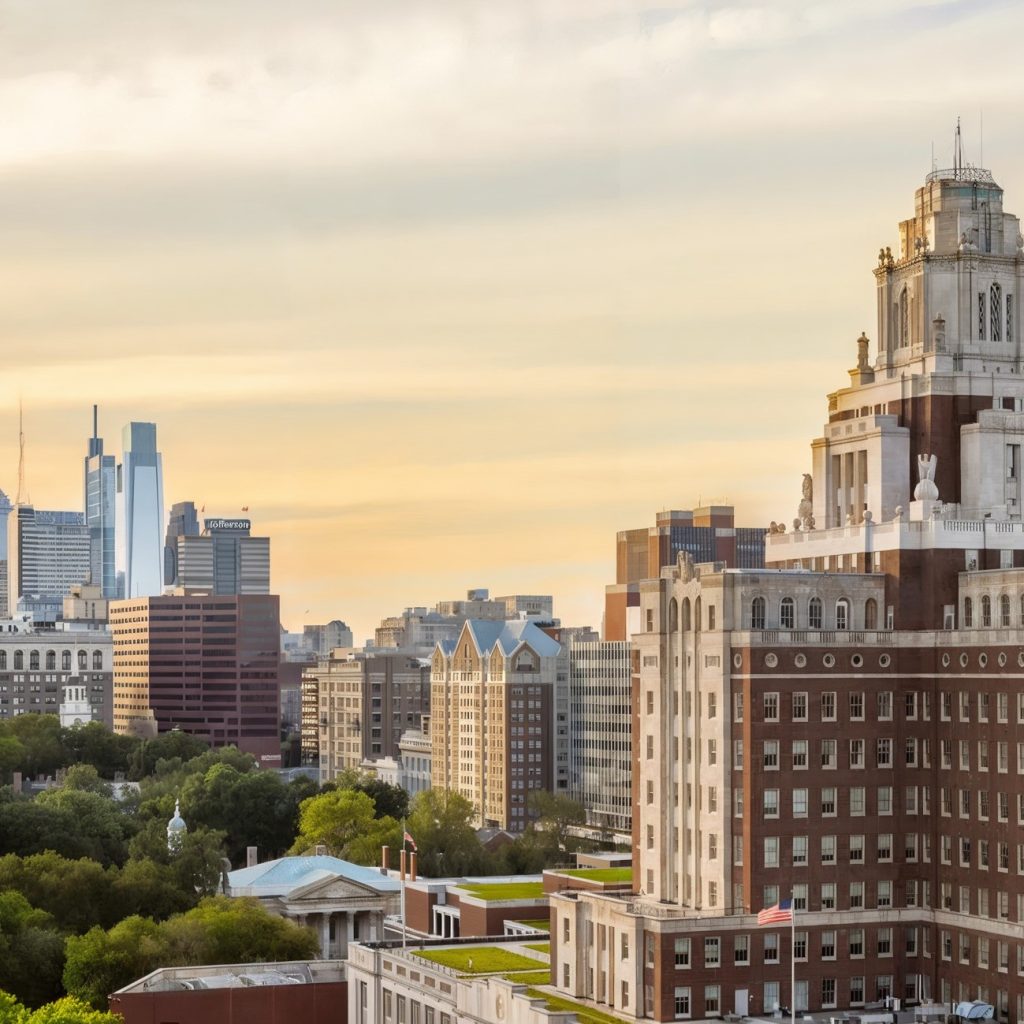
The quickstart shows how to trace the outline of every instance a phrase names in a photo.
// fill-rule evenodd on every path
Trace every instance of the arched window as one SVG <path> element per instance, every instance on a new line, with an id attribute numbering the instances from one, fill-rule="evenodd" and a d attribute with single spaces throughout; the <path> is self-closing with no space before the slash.
<path id="1" fill-rule="evenodd" d="M 865 629 L 877 629 L 877 603 L 874 598 L 869 598 L 865 604 L 864 619 Z"/>
<path id="2" fill-rule="evenodd" d="M 52 650 L 46 651 L 45 665 L 47 670 L 56 670 L 56 653 Z"/>
<path id="3" fill-rule="evenodd" d="M 766 603 L 764 597 L 758 596 L 751 601 L 751 629 L 758 630 L 763 630 L 765 627 L 765 615 Z"/>
<path id="4" fill-rule="evenodd" d="M 963 621 L 964 628 L 973 628 L 973 600 L 969 597 L 964 598 Z"/>
<path id="5" fill-rule="evenodd" d="M 1011 604 L 1009 596 L 1004 594 L 1000 598 L 1000 626 L 1004 628 L 1010 627 L 1011 623 Z"/>
<path id="6" fill-rule="evenodd" d="M 40 667 L 40 656 L 37 650 L 30 651 L 29 666 L 30 670 L 38 670 Z"/>
<path id="7" fill-rule="evenodd" d="M 983 595 L 981 599 L 981 628 L 990 628 L 992 624 L 991 605 L 991 600 L 989 595 Z"/>
<path id="8" fill-rule="evenodd" d="M 71 670 L 71 652 L 68 650 L 63 650 L 61 658 L 61 664 L 62 670 L 66 672 Z"/>
<path id="9" fill-rule="evenodd" d="M 808 614 L 808 624 L 810 629 L 821 629 L 823 616 L 822 611 L 822 603 L 819 598 L 814 597 L 809 601 Z"/>
<path id="10" fill-rule="evenodd" d="M 0 650 L 0 670 L 7 670 L 7 654 L 6 650 Z"/>
<path id="11" fill-rule="evenodd" d="M 684 598 L 681 608 L 681 629 L 688 632 L 691 628 L 691 603 L 689 598 Z"/>
<path id="12" fill-rule="evenodd" d="M 103 658 L 101 650 L 95 650 L 93 653 L 93 670 L 102 670 L 103 666 Z"/>
<path id="13" fill-rule="evenodd" d="M 694 629 L 696 632 L 700 632 L 702 628 L 701 613 L 702 615 L 701 600 L 698 596 L 694 603 Z"/>
<path id="14" fill-rule="evenodd" d="M 898 333 L 899 345 L 902 347 L 908 345 L 910 340 L 909 323 L 909 303 L 908 290 L 905 285 L 899 294 L 898 309 Z"/>
<path id="15" fill-rule="evenodd" d="M 837 600 L 835 609 L 836 615 L 836 630 L 846 630 L 850 628 L 850 617 L 849 613 L 850 609 L 849 601 L 844 598 Z"/>
<path id="16" fill-rule="evenodd" d="M 989 302 L 990 336 L 992 341 L 1002 341 L 1002 299 L 1000 284 L 994 283 L 989 288 Z"/>
<path id="17" fill-rule="evenodd" d="M 674 632 L 678 630 L 679 626 L 679 609 L 677 600 L 673 597 L 669 606 L 669 628 L 670 632 Z"/>
<path id="18" fill-rule="evenodd" d="M 795 606 L 794 601 L 790 596 L 782 599 L 780 606 L 780 624 L 781 628 L 790 629 L 794 628 L 795 616 Z"/>
<path id="19" fill-rule="evenodd" d="M 78 651 L 77 661 L 79 670 L 85 670 L 87 667 L 87 652 L 83 649 Z"/>
<path id="20" fill-rule="evenodd" d="M 14 654 L 14 670 L 24 670 L 24 655 L 22 650 L 16 650 Z"/>

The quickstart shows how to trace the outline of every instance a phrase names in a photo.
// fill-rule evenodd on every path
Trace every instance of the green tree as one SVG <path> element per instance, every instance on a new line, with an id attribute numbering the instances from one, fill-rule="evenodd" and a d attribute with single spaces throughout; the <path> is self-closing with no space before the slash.
<path id="1" fill-rule="evenodd" d="M 119 772 L 124 773 L 128 771 L 130 762 L 141 742 L 137 737 L 115 734 L 99 722 L 95 721 L 67 728 L 63 734 L 63 743 L 70 762 L 93 765 L 101 778 L 112 779 Z"/>
<path id="2" fill-rule="evenodd" d="M 107 931 L 97 926 L 80 936 L 69 936 L 66 945 L 66 960 L 63 976 L 64 985 L 68 993 L 97 1008 L 105 1007 L 108 995 L 131 981 L 148 973 L 165 960 L 166 949 L 157 924 L 146 918 L 131 915 Z"/>
<path id="3" fill-rule="evenodd" d="M 391 850 L 399 849 L 402 842 L 402 825 L 389 815 L 372 821 L 365 832 L 350 839 L 345 845 L 341 854 L 345 859 L 357 864 L 374 865 L 380 862 L 381 846 L 386 846 Z"/>
<path id="4" fill-rule="evenodd" d="M 329 853 L 341 857 L 347 844 L 371 830 L 375 820 L 373 800 L 364 793 L 353 789 L 339 789 L 334 791 L 308 798 L 301 805 L 299 815 L 299 833 L 291 849 L 292 853 L 303 853 L 320 845 L 326 846 Z"/>
<path id="5" fill-rule="evenodd" d="M 426 876 L 449 877 L 478 873 L 485 869 L 486 858 L 473 825 L 476 813 L 472 804 L 460 794 L 450 791 L 432 789 L 417 793 L 411 804 L 407 828 L 417 844 L 419 872 Z"/>
<path id="6" fill-rule="evenodd" d="M 25 1024 L 123 1024 L 123 1018 L 118 1014 L 97 1010 L 72 997 L 64 997 L 37 1010 L 29 1016 Z"/>
<path id="7" fill-rule="evenodd" d="M 388 783 L 376 777 L 368 776 L 356 788 L 370 796 L 374 802 L 376 815 L 381 818 L 388 817 L 400 821 L 407 816 L 409 808 L 409 796 L 406 790 L 399 786 Z"/>
<path id="8" fill-rule="evenodd" d="M 182 763 L 207 752 L 210 748 L 204 740 L 178 730 L 171 730 L 152 739 L 140 742 L 130 755 L 128 769 L 130 778 L 137 780 L 153 774 L 159 761 L 176 758 L 180 758 Z"/>
<path id="9" fill-rule="evenodd" d="M 37 797 L 35 803 L 41 807 L 69 813 L 75 823 L 79 839 L 85 845 L 85 854 L 105 864 L 114 863 L 123 863 L 127 856 L 127 841 L 133 829 L 131 822 L 109 795 L 105 796 L 95 792 L 77 789 L 59 788 L 45 791 Z"/>
<path id="10" fill-rule="evenodd" d="M 586 825 L 586 814 L 582 805 L 565 795 L 552 793 L 544 790 L 534 790 L 529 793 L 528 806 L 531 812 L 537 816 L 537 827 L 552 838 L 555 848 L 562 851 L 578 848 L 580 842 L 571 835 L 571 828 Z"/>
<path id="11" fill-rule="evenodd" d="M 80 763 L 71 766 L 66 771 L 60 787 L 67 790 L 76 790 L 93 793 L 112 799 L 112 787 L 102 780 L 96 767 L 91 764 Z"/>
<path id="12" fill-rule="evenodd" d="M 58 928 L 66 932 L 83 932 L 98 923 L 109 927 L 120 915 L 113 889 L 116 870 L 108 869 L 89 859 L 69 860 L 51 851 L 22 858 L 15 855 L 0 856 L 0 890 L 13 890 L 25 897 L 32 906 L 51 915 Z"/>
<path id="13" fill-rule="evenodd" d="M 7 735 L 14 737 L 23 746 L 22 758 L 15 768 L 30 777 L 53 774 L 68 762 L 62 740 L 62 730 L 57 716 L 46 714 L 27 714 L 17 716 L 6 724 Z"/>
<path id="14" fill-rule="evenodd" d="M 47 806 L 23 796 L 7 801 L 0 799 L 0 854 L 13 853 L 27 855 L 50 850 L 73 859 L 87 855 L 90 850 L 90 843 L 80 834 L 79 825 L 70 810 L 55 806 Z"/>
<path id="15" fill-rule="evenodd" d="M 152 860 L 129 860 L 117 874 L 112 886 L 113 894 L 118 906 L 119 913 L 125 915 L 144 914 L 158 921 L 189 909 L 196 904 L 198 897 L 194 889 L 181 884 L 181 878 L 172 865 L 158 863 Z"/>
<path id="16" fill-rule="evenodd" d="M 50 915 L 35 908 L 19 892 L 9 890 L 0 892 L 0 988 L 14 994 L 19 999 L 32 1006 L 37 1006 L 62 994 L 61 977 L 63 966 L 63 937 L 55 930 Z"/>
<path id="17" fill-rule="evenodd" d="M 11 783 L 12 775 L 25 760 L 25 748 L 17 737 L 0 731 L 0 784 Z M 2 1017 L 0 1017 L 0 1024 L 2 1024 Z"/>

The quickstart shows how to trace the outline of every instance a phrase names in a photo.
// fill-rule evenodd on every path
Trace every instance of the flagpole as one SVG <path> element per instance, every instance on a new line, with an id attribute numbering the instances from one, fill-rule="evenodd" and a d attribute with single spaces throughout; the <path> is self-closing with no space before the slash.
<path id="1" fill-rule="evenodd" d="M 795 934 L 796 910 L 795 899 L 791 892 L 791 1024 L 796 1024 L 795 989 Z"/>
<path id="2" fill-rule="evenodd" d="M 401 909 L 402 931 L 402 949 L 406 947 L 407 940 L 406 929 L 406 861 L 407 855 L 405 834 L 406 836 L 405 820 L 403 816 L 402 823 L 402 828 L 403 834 L 400 861 L 401 873 Z"/>

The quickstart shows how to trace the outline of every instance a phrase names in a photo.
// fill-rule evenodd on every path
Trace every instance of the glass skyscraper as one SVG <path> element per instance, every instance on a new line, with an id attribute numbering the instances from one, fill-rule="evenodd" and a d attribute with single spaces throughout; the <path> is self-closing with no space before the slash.
<path id="1" fill-rule="evenodd" d="M 123 576 L 123 597 L 128 598 L 154 596 L 162 594 L 164 560 L 162 458 L 157 448 L 155 423 L 133 422 L 124 427 L 122 437 L 122 460 L 117 469 L 117 533 L 118 567 Z"/>
<path id="2" fill-rule="evenodd" d="M 101 587 L 104 599 L 118 597 L 115 540 L 115 495 L 116 461 L 113 455 L 105 455 L 103 451 L 103 439 L 98 436 L 98 408 L 93 405 L 93 434 L 88 443 L 88 454 L 84 461 L 84 499 L 86 523 L 89 528 L 90 552 L 90 580 L 93 585 Z"/>

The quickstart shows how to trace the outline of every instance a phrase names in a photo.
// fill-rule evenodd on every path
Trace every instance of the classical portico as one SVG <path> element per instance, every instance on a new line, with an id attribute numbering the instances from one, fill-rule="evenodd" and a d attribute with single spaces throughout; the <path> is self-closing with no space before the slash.
<path id="1" fill-rule="evenodd" d="M 322 959 L 342 959 L 346 957 L 349 941 L 378 941 L 384 937 L 383 926 L 385 916 L 399 912 L 400 884 L 376 870 L 331 856 L 286 857 L 229 873 L 229 895 L 255 897 L 270 911 L 316 931 L 319 938 Z"/>

